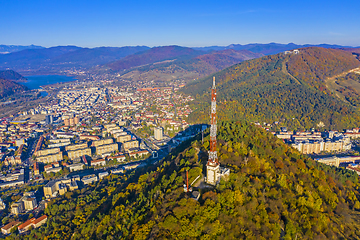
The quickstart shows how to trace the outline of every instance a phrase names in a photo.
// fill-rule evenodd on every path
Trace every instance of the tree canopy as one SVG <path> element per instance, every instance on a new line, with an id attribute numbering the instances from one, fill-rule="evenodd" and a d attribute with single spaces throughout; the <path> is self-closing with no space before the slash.
<path id="1" fill-rule="evenodd" d="M 300 54 L 277 54 L 247 61 L 236 65 L 214 74 L 217 82 L 218 110 L 219 119 L 236 120 L 244 120 L 263 123 L 270 123 L 279 122 L 291 129 L 304 129 L 315 128 L 320 121 L 324 123 L 326 129 L 339 130 L 346 128 L 357 127 L 360 117 L 358 110 L 348 102 L 341 99 L 326 87 L 325 78 L 333 76 L 360 66 L 360 62 L 348 52 L 339 50 L 315 48 L 300 49 Z M 208 118 L 210 99 L 210 90 L 212 83 L 212 76 L 188 84 L 183 91 L 194 96 L 195 100 L 192 106 L 196 110 L 189 116 L 190 122 L 207 122 Z M 347 98 L 357 99 L 357 95 L 349 91 Z"/>
<path id="2" fill-rule="evenodd" d="M 231 173 L 227 181 L 221 180 L 220 184 L 213 188 L 202 188 L 200 200 L 196 201 L 183 191 L 183 187 L 186 171 L 189 170 L 189 183 L 204 171 L 209 147 L 209 136 L 207 131 L 203 144 L 200 136 L 183 143 L 157 165 L 151 165 L 124 176 L 110 175 L 102 181 L 81 190 L 66 194 L 52 201 L 45 212 L 49 217 L 47 224 L 40 228 L 32 230 L 31 234 L 23 237 L 31 239 L 42 237 L 46 239 L 214 239 L 299 239 L 329 238 L 334 239 L 357 239 L 360 235 L 358 218 L 360 205 L 359 185 L 357 173 L 341 168 L 337 168 L 318 163 L 288 146 L 264 130 L 246 122 L 221 122 L 218 131 L 218 151 L 221 164 L 231 169 Z"/>

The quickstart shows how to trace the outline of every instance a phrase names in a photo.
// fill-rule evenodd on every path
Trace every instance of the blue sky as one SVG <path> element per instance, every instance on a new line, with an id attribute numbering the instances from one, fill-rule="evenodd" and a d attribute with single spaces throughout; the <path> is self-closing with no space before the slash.
<path id="1" fill-rule="evenodd" d="M 0 0 L 0 44 L 15 45 L 26 45 L 33 44 L 47 47 L 62 45 L 75 45 L 84 47 L 145 45 L 150 46 L 177 45 L 193 47 L 202 46 L 276 42 L 281 43 L 316 44 L 323 43 L 353 46 L 360 46 L 360 19 L 359 14 L 360 4 L 359 0 L 326 1 L 322 0 L 254 1 L 214 1 L 210 0 L 144 1 L 129 0 L 123 1 L 89 0 L 85 1 L 67 0 L 50 0 L 46 1 L 34 0 Z"/>

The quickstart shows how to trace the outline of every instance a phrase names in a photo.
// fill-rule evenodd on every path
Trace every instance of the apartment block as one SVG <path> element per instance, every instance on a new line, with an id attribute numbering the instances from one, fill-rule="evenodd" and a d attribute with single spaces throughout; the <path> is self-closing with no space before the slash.
<path id="1" fill-rule="evenodd" d="M 347 141 L 327 141 L 325 142 L 321 141 L 318 141 L 314 142 L 298 142 L 291 145 L 293 147 L 302 153 L 305 154 L 319 153 L 324 151 L 327 152 L 334 152 L 350 150 L 351 148 L 351 144 L 346 142 Z"/>
<path id="2" fill-rule="evenodd" d="M 48 148 L 50 149 L 39 150 L 34 153 L 34 155 L 38 157 L 40 156 L 44 156 L 52 154 L 55 154 L 60 152 L 60 148 Z"/>
<path id="3" fill-rule="evenodd" d="M 118 144 L 116 143 L 112 143 L 114 144 L 110 144 L 98 146 L 96 148 L 96 153 L 99 155 L 107 153 L 111 153 L 118 150 Z"/>
<path id="4" fill-rule="evenodd" d="M 116 138 L 117 142 L 118 142 L 122 143 L 127 142 L 131 140 L 131 135 L 125 134 L 127 135 L 118 135 Z"/>
<path id="5" fill-rule="evenodd" d="M 155 127 L 154 130 L 154 138 L 157 140 L 162 140 L 163 138 L 163 128 L 161 127 Z"/>
<path id="6" fill-rule="evenodd" d="M 88 146 L 88 144 L 86 143 L 81 143 L 83 144 L 70 145 L 66 146 L 65 149 L 67 151 L 71 151 L 87 148 Z"/>
<path id="7" fill-rule="evenodd" d="M 82 163 L 76 163 L 72 164 L 68 166 L 70 170 L 70 172 L 74 171 L 78 171 L 82 170 L 85 165 Z"/>
<path id="8" fill-rule="evenodd" d="M 104 139 L 96 141 L 94 141 L 92 142 L 92 146 L 97 147 L 102 145 L 106 145 L 111 144 L 113 143 L 113 139 L 109 138 L 110 139 Z"/>
<path id="9" fill-rule="evenodd" d="M 63 154 L 64 153 L 60 152 L 59 153 L 47 155 L 46 156 L 42 156 L 35 159 L 37 160 L 35 161 L 45 163 L 50 163 L 60 161 L 64 160 L 63 159 Z"/>
<path id="10" fill-rule="evenodd" d="M 139 150 L 141 151 L 137 151 L 129 153 L 129 157 L 140 158 L 149 154 L 150 152 L 147 150 Z"/>
<path id="11" fill-rule="evenodd" d="M 68 155 L 69 158 L 72 159 L 78 158 L 85 155 L 90 156 L 91 156 L 91 149 L 89 148 L 83 148 L 85 149 L 80 149 L 71 151 L 67 151 Z"/>
<path id="12" fill-rule="evenodd" d="M 92 160 L 91 162 L 91 166 L 104 166 L 106 163 L 105 159 L 98 159 L 96 160 Z"/>
<path id="13" fill-rule="evenodd" d="M 94 182 L 98 181 L 98 177 L 94 174 L 90 175 L 88 175 L 83 177 L 81 181 L 86 185 Z"/>
<path id="14" fill-rule="evenodd" d="M 37 206 L 37 202 L 35 197 L 25 197 L 23 200 L 25 210 L 32 210 Z"/>
<path id="15" fill-rule="evenodd" d="M 139 148 L 139 142 L 136 140 L 130 140 L 132 141 L 128 141 L 123 143 L 123 147 L 124 151 L 127 151 L 132 148 Z"/>
<path id="16" fill-rule="evenodd" d="M 11 213 L 17 215 L 24 211 L 24 205 L 23 201 L 19 201 L 14 203 L 11 205 Z"/>
<path id="17" fill-rule="evenodd" d="M 78 187 L 78 186 L 75 179 L 71 179 L 65 178 L 66 179 L 55 180 L 49 181 L 44 187 L 44 196 L 47 198 L 49 198 L 57 196 L 58 194 L 61 195 L 65 194 L 68 190 L 68 189 L 71 191 L 79 188 Z"/>

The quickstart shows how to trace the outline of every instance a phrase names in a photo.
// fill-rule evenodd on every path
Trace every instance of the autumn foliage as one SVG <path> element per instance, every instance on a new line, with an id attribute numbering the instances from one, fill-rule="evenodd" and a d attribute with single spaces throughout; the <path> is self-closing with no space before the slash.
<path id="1" fill-rule="evenodd" d="M 137 170 L 133 174 L 122 176 L 110 176 L 101 181 L 71 195 L 56 198 L 45 211 L 49 218 L 47 224 L 32 231 L 28 238 L 67 239 L 281 239 L 314 239 L 318 238 L 343 239 L 357 239 L 360 235 L 358 218 L 360 207 L 360 198 L 358 176 L 353 172 L 320 164 L 293 149 L 260 128 L 244 122 L 224 122 L 219 124 L 218 135 L 218 151 L 221 164 L 230 168 L 231 172 L 229 179 L 212 188 L 199 189 L 201 196 L 198 202 L 183 191 L 185 172 L 189 171 L 190 182 L 203 172 L 203 168 L 206 163 L 209 146 L 209 137 L 206 131 L 204 144 L 199 136 L 184 143 L 174 150 L 165 160 L 154 166 Z"/>
<path id="2" fill-rule="evenodd" d="M 244 120 L 261 123 L 265 122 L 272 124 L 276 122 L 286 126 L 290 129 L 303 129 L 316 128 L 320 121 L 324 123 L 326 129 L 333 129 L 342 130 L 346 128 L 357 127 L 360 120 L 360 115 L 356 108 L 329 91 L 324 84 L 324 79 L 349 70 L 360 65 L 359 61 L 349 53 L 344 51 L 319 48 L 300 49 L 300 54 L 279 54 L 246 61 L 214 74 L 217 82 L 218 104 L 218 111 L 219 119 Z M 212 84 L 212 76 L 188 84 L 183 91 L 196 97 L 192 107 L 196 109 L 190 116 L 190 122 L 207 122 L 210 96 L 210 88 Z M 353 100 L 356 104 L 357 95 L 352 94 Z"/>

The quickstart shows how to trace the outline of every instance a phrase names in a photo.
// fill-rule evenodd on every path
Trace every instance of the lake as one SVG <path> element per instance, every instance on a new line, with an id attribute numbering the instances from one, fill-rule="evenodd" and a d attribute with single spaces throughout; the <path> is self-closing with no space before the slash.
<path id="1" fill-rule="evenodd" d="M 27 77 L 27 82 L 21 83 L 19 83 L 26 86 L 30 89 L 40 89 L 40 86 L 65 82 L 75 81 L 77 80 L 76 78 L 62 75 L 36 75 L 32 76 L 25 76 L 26 79 Z"/>

